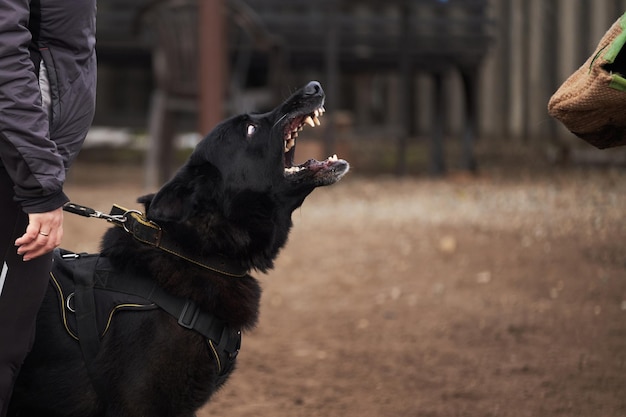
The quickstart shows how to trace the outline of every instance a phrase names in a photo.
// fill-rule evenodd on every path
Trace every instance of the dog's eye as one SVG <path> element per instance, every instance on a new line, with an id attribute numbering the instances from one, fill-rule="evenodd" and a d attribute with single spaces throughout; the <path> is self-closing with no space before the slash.
<path id="1" fill-rule="evenodd" d="M 252 124 L 248 124 L 246 130 L 248 138 L 249 137 L 251 137 L 256 131 L 256 126 Z"/>

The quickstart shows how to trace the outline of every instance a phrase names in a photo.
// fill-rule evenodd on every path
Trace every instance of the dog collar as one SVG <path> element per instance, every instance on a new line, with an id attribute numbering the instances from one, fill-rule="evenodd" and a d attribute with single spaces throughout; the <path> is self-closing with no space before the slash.
<path id="1" fill-rule="evenodd" d="M 218 254 L 200 257 L 186 254 L 179 244 L 171 239 L 169 237 L 158 224 L 146 218 L 144 214 L 136 210 L 129 210 L 115 204 L 111 209 L 110 216 L 122 216 L 125 220 L 122 222 L 116 222 L 116 225 L 120 226 L 137 240 L 148 245 L 153 246 L 187 261 L 217 273 L 230 277 L 245 277 L 249 271 L 226 257 Z"/>
<path id="2" fill-rule="evenodd" d="M 158 224 L 146 218 L 144 214 L 137 210 L 130 210 L 115 204 L 108 215 L 87 207 L 72 203 L 68 203 L 62 208 L 66 211 L 86 217 L 102 218 L 122 228 L 140 242 L 157 248 L 196 265 L 225 276 L 240 278 L 246 276 L 249 270 L 234 262 L 230 259 L 220 254 L 201 256 L 187 254 L 180 245 L 166 234 Z"/>

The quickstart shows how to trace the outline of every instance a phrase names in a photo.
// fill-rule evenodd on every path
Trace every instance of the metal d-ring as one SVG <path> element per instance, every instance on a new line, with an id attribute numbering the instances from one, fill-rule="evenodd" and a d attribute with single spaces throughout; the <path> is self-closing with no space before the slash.
<path id="1" fill-rule="evenodd" d="M 124 229 L 127 233 L 131 233 L 131 231 L 127 228 L 126 223 L 127 223 L 128 215 L 133 213 L 138 214 L 141 218 L 143 215 L 143 213 L 142 212 L 137 210 L 132 209 L 124 212 L 124 214 L 120 216 L 123 218 L 122 225 Z"/>
<path id="2" fill-rule="evenodd" d="M 70 312 L 74 313 L 76 312 L 74 308 L 72 307 L 71 302 L 73 299 L 76 293 L 72 292 L 73 293 L 69 294 L 66 300 L 66 307 Z"/>

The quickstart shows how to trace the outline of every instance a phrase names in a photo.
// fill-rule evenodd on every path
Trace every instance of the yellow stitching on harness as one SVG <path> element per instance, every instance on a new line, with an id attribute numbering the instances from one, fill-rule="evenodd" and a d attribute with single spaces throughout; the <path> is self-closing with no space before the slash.
<path id="1" fill-rule="evenodd" d="M 54 285 L 56 287 L 58 295 L 59 295 L 60 307 L 62 318 L 63 323 L 66 330 L 71 337 L 78 341 L 78 337 L 71 331 L 67 323 L 67 319 L 65 311 L 65 298 L 63 294 L 62 290 L 57 280 L 52 272 L 49 272 Z"/>
<path id="2" fill-rule="evenodd" d="M 153 304 L 143 305 L 145 304 L 122 304 L 115 306 L 110 313 L 105 327 L 101 335 L 102 338 L 106 334 L 110 327 L 112 319 L 115 313 L 119 310 L 125 308 L 136 308 L 140 309 L 147 308 L 152 308 Z"/>
<path id="3" fill-rule="evenodd" d="M 79 337 L 70 329 L 67 321 L 67 317 L 65 309 L 65 298 L 61 287 L 56 278 L 52 272 L 49 272 L 54 286 L 56 287 L 59 301 L 62 318 L 63 323 L 66 330 L 70 336 L 74 339 L 78 341 Z M 106 334 L 110 327 L 111 322 L 114 314 L 119 310 L 125 308 L 129 308 L 148 309 L 152 308 L 153 304 L 143 305 L 145 304 L 121 304 L 114 307 L 110 313 L 104 330 L 101 335 L 102 338 Z"/>
<path id="4" fill-rule="evenodd" d="M 221 373 L 222 369 L 222 368 L 218 353 L 217 353 L 216 349 L 213 344 L 213 342 L 211 339 L 207 339 L 208 341 L 208 343 L 212 351 L 214 357 L 218 366 L 218 374 Z"/>

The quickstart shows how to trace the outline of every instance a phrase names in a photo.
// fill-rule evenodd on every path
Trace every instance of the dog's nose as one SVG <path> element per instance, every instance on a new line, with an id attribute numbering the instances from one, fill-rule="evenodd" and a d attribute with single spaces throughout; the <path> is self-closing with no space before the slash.
<path id="1" fill-rule="evenodd" d="M 316 81 L 310 81 L 304 88 L 304 94 L 308 96 L 321 95 L 325 94 L 324 93 L 320 83 Z"/>

